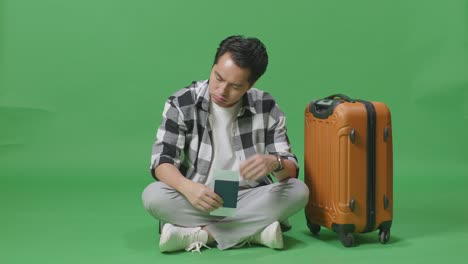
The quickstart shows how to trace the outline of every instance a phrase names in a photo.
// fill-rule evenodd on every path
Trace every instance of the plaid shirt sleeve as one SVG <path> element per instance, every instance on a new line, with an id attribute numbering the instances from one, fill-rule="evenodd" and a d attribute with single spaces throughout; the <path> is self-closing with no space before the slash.
<path id="1" fill-rule="evenodd" d="M 153 145 L 152 149 L 151 164 L 150 168 L 152 176 L 157 179 L 154 173 L 154 169 L 161 164 L 165 163 L 169 163 L 179 168 L 181 163 L 180 156 L 184 147 L 187 128 L 183 120 L 182 113 L 177 105 L 176 97 L 172 96 L 166 101 L 162 116 L 162 120 L 157 132 L 155 143 Z"/>
<path id="2" fill-rule="evenodd" d="M 296 178 L 299 174 L 299 167 L 297 157 L 292 153 L 291 148 L 290 142 L 287 134 L 286 123 L 286 119 L 285 115 L 274 100 L 271 97 L 271 104 L 272 106 L 269 112 L 269 125 L 267 131 L 265 146 L 268 153 L 273 154 L 277 153 L 283 158 L 291 161 L 295 164 L 296 168 Z"/>

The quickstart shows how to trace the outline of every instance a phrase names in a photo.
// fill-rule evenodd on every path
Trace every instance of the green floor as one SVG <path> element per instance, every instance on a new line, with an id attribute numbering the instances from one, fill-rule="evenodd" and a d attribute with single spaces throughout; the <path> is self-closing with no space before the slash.
<path id="1" fill-rule="evenodd" d="M 344 248 L 334 233 L 323 229 L 318 237 L 312 236 L 307 229 L 302 212 L 292 217 L 293 229 L 284 235 L 286 249 L 278 251 L 256 246 L 239 249 L 223 251 L 216 249 L 204 250 L 202 254 L 185 252 L 161 255 L 157 246 L 158 236 L 156 223 L 144 210 L 140 201 L 140 192 L 150 180 L 144 175 L 129 177 L 132 171 L 91 171 L 81 170 L 72 172 L 60 171 L 41 171 L 36 178 L 22 171 L 11 170 L 6 177 L 2 177 L 1 188 L 2 213 L 1 222 L 1 262 L 6 264 L 33 263 L 161 263 L 166 260 L 170 263 L 204 263 L 211 261 L 222 261 L 226 263 L 245 261 L 249 263 L 284 263 L 290 261 L 301 263 L 411 263 L 460 263 L 468 256 L 468 207 L 466 195 L 467 170 L 450 164 L 444 164 L 444 168 L 453 167 L 451 171 L 425 164 L 417 169 L 405 169 L 406 165 L 402 160 L 395 170 L 395 217 L 390 244 L 382 245 L 377 242 L 377 232 L 355 236 L 359 246 L 352 248 Z M 109 174 L 113 175 L 115 182 L 109 181 Z M 433 180 L 424 181 L 425 177 Z"/>

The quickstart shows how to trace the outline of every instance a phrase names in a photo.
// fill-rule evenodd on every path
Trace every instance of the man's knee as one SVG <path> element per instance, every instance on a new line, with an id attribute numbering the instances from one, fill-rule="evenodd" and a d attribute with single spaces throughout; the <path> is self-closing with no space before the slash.
<path id="1" fill-rule="evenodd" d="M 145 188 L 142 194 L 142 201 L 144 206 L 146 210 L 154 216 L 157 217 L 159 211 L 169 204 L 167 200 L 167 193 L 166 189 L 169 187 L 167 185 L 161 182 L 157 181 L 150 184 Z"/>
<path id="2" fill-rule="evenodd" d="M 309 198 L 309 190 L 305 183 L 304 182 L 300 180 L 295 178 L 293 178 L 286 180 L 288 181 L 287 183 L 292 186 L 291 190 L 288 195 L 290 200 L 294 202 L 292 203 L 297 205 L 297 206 L 302 208 L 305 207 L 308 202 Z"/>
<path id="3" fill-rule="evenodd" d="M 269 203 L 269 207 L 267 215 L 273 219 L 283 221 L 304 208 L 307 204 L 309 196 L 309 190 L 305 184 L 301 181 L 295 178 L 291 178 L 280 182 L 275 183 L 270 187 L 269 192 L 265 193 L 267 196 L 265 201 Z M 276 205 L 271 208 L 271 204 Z"/>
<path id="4" fill-rule="evenodd" d="M 294 178 L 297 191 L 296 193 L 297 197 L 296 199 L 301 206 L 302 208 L 306 206 L 309 200 L 309 189 L 305 183 L 304 182 Z"/>

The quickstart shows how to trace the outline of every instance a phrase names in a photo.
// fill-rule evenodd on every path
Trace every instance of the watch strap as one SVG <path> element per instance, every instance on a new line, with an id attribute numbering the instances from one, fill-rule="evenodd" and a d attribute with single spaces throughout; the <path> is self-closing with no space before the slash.
<path id="1" fill-rule="evenodd" d="M 278 172 L 282 170 L 283 168 L 283 163 L 281 157 L 278 153 L 275 153 L 276 159 L 277 157 L 278 167 L 272 172 Z"/>

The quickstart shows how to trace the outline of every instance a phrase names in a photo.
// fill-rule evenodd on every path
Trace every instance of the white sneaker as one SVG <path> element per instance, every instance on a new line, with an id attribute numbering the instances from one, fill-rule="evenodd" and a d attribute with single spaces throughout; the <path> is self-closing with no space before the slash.
<path id="1" fill-rule="evenodd" d="M 210 248 L 206 244 L 208 240 L 208 233 L 199 227 L 193 228 L 178 227 L 168 223 L 166 223 L 161 231 L 159 247 L 161 252 L 169 252 L 181 250 L 185 249 L 186 251 L 199 252 L 202 247 Z"/>
<path id="2" fill-rule="evenodd" d="M 282 249 L 284 246 L 282 233 L 279 221 L 275 221 L 260 232 L 249 238 L 246 242 L 249 243 L 249 242 L 266 246 L 273 249 Z"/>

